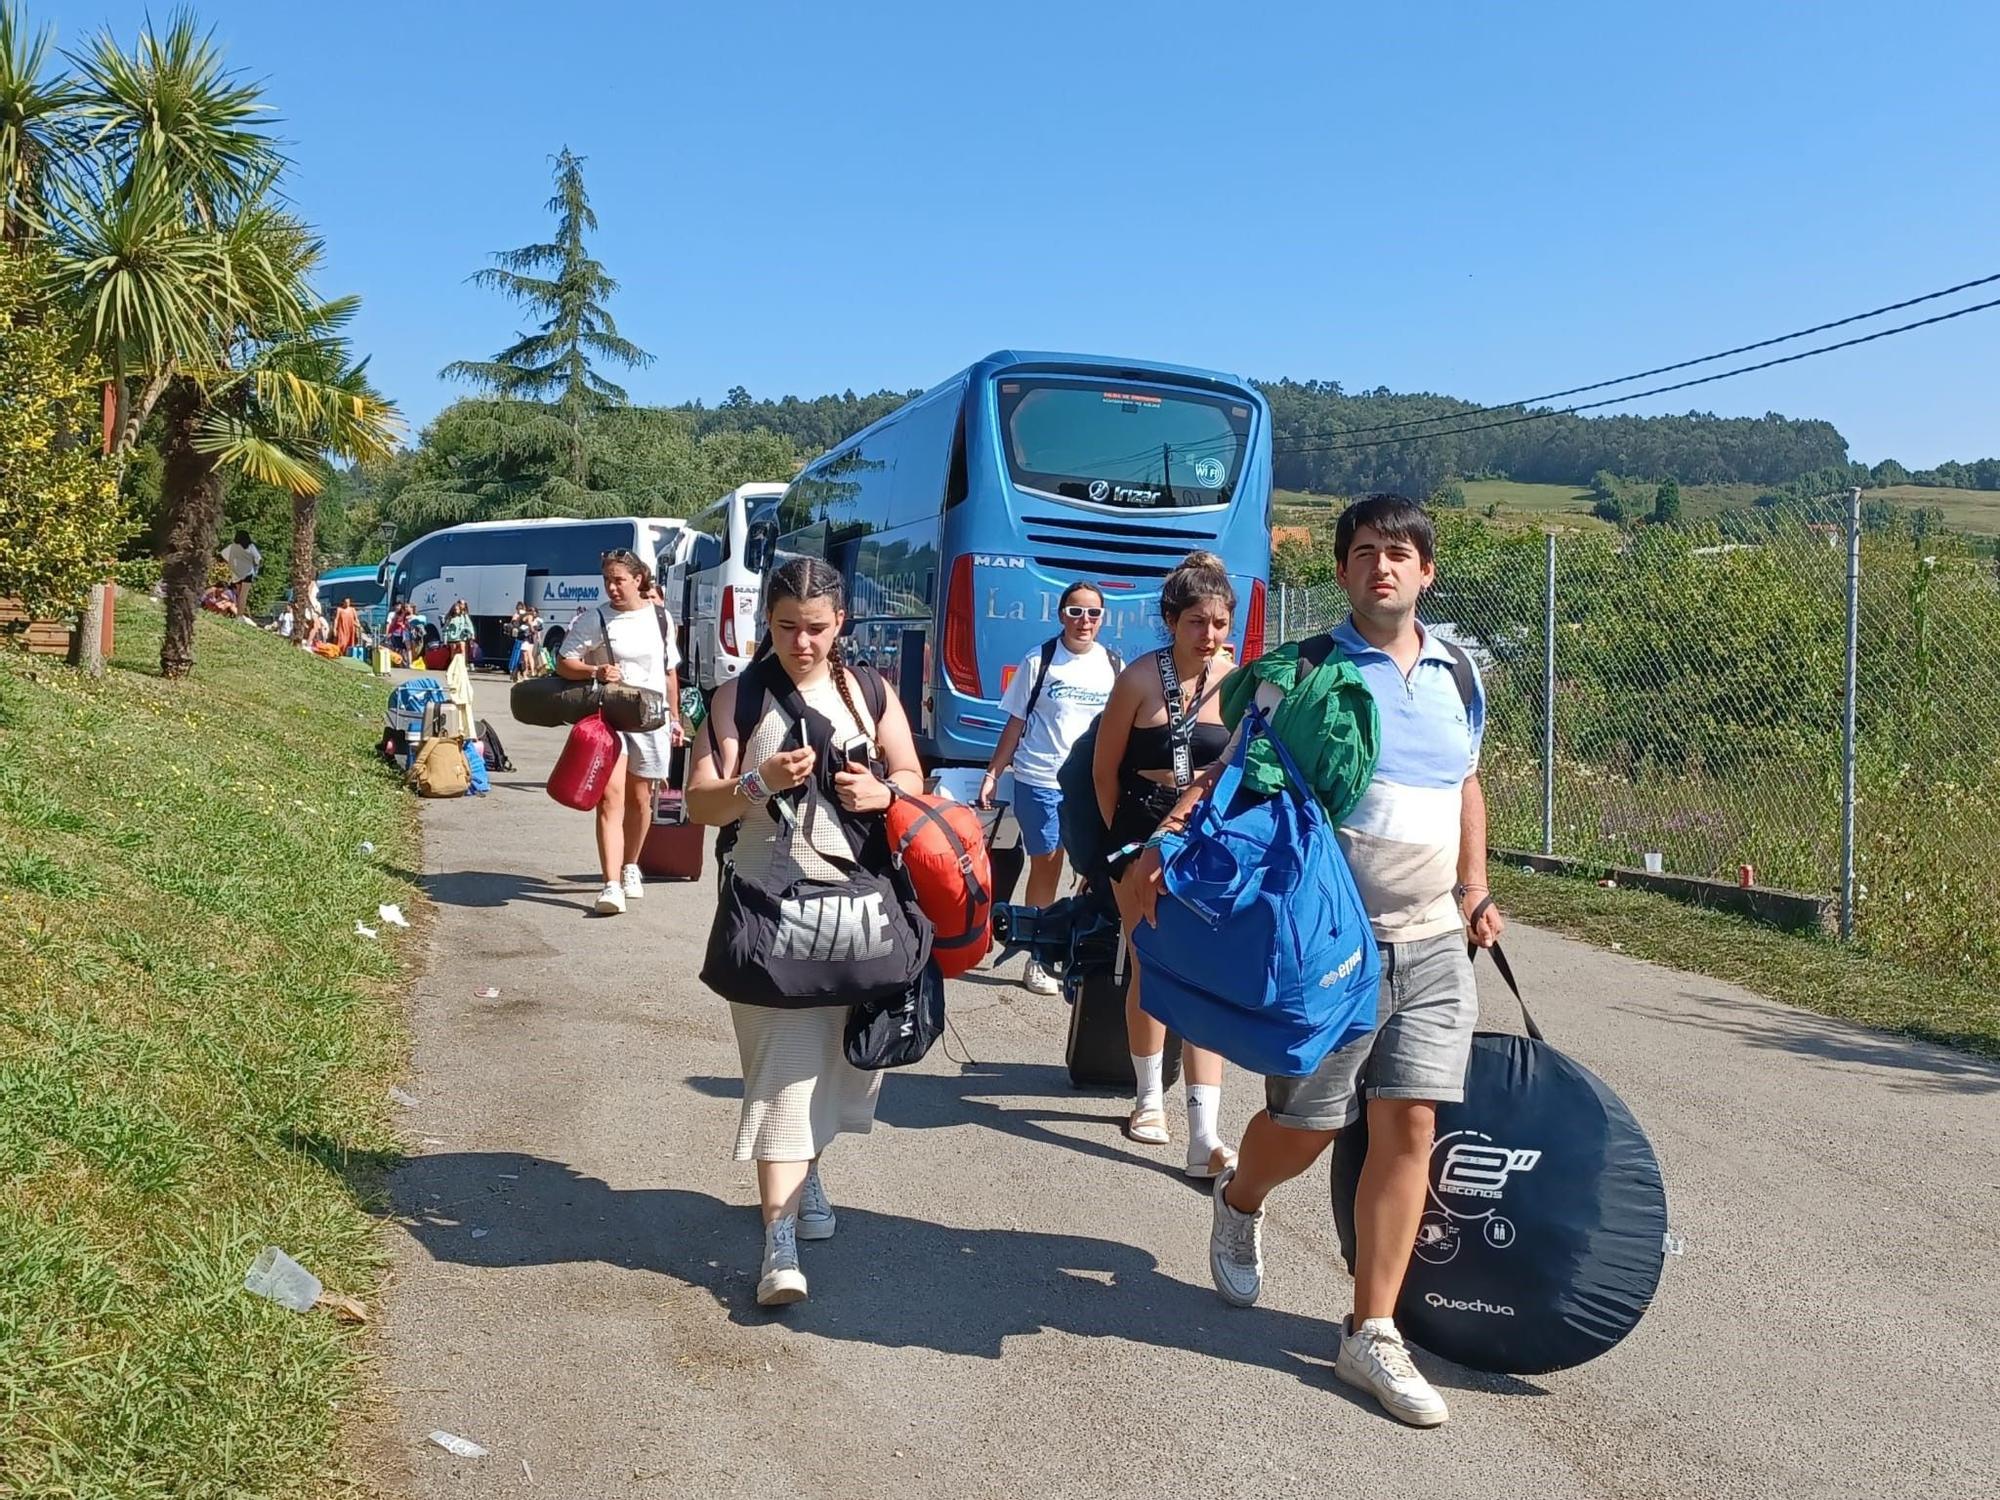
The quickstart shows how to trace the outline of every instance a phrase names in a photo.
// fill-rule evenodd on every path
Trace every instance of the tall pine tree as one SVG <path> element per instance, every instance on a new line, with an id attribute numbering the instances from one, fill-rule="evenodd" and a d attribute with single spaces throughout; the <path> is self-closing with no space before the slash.
<path id="1" fill-rule="evenodd" d="M 538 327 L 488 361 L 459 361 L 445 367 L 443 377 L 468 380 L 506 398 L 545 404 L 565 430 L 569 481 L 582 491 L 591 488 L 585 427 L 592 416 L 628 403 L 627 391 L 595 370 L 592 357 L 629 367 L 649 366 L 654 358 L 621 335 L 605 304 L 619 285 L 587 251 L 583 236 L 599 227 L 584 187 L 581 159 L 565 147 L 555 161 L 556 192 L 545 208 L 557 220 L 554 240 L 494 254 L 496 266 L 476 272 L 473 282 L 500 291 L 543 317 Z"/>

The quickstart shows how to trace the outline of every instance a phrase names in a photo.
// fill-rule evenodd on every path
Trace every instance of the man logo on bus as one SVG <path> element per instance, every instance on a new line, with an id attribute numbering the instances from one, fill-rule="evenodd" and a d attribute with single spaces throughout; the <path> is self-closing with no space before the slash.
<path id="1" fill-rule="evenodd" d="M 1438 1140 L 1432 1155 L 1444 1152 L 1433 1193 L 1434 1200 L 1447 1213 L 1460 1218 L 1482 1218 L 1494 1212 L 1491 1207 L 1482 1215 L 1465 1214 L 1445 1203 L 1442 1194 L 1458 1197 L 1499 1200 L 1512 1173 L 1533 1171 L 1544 1154 L 1539 1150 L 1502 1148 L 1492 1144 L 1492 1138 L 1479 1131 L 1456 1131 Z"/>

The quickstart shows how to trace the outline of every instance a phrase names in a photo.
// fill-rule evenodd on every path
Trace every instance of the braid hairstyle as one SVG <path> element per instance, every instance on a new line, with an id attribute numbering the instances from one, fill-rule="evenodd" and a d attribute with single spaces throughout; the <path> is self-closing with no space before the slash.
<path id="1" fill-rule="evenodd" d="M 844 582 L 839 571 L 819 558 L 798 557 L 782 565 L 771 574 L 766 599 L 766 616 L 782 600 L 806 601 L 828 599 L 837 613 L 845 610 Z M 828 660 L 834 686 L 857 729 L 866 723 L 854 700 L 847 678 L 847 670 L 840 640 L 836 638 L 829 649 Z M 753 661 L 760 660 L 773 652 L 768 629 L 757 648 Z"/>

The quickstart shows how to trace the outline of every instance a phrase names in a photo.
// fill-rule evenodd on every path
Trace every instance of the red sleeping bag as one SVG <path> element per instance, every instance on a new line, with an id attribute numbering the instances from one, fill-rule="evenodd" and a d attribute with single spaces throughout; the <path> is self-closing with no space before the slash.
<path id="1" fill-rule="evenodd" d="M 976 966 L 991 948 L 991 919 L 994 887 L 990 858 L 979 818 L 967 804 L 897 791 L 887 812 L 887 832 L 891 848 L 909 873 L 919 906 L 934 926 L 933 957 L 945 977 L 956 977 Z"/>
<path id="2" fill-rule="evenodd" d="M 623 749 L 620 737 L 604 721 L 602 715 L 593 713 L 572 726 L 568 739 L 545 785 L 549 795 L 561 804 L 576 810 L 593 810 L 602 799 L 611 774 Z"/>

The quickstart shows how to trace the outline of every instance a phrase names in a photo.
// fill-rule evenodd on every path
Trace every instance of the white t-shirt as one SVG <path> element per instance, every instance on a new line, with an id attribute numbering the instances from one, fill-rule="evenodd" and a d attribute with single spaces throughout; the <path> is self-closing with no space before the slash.
<path id="1" fill-rule="evenodd" d="M 240 546 L 233 541 L 221 550 L 221 556 L 230 567 L 233 581 L 239 581 L 253 576 L 261 569 L 261 551 L 254 545 Z"/>
<path id="2" fill-rule="evenodd" d="M 1045 683 L 1015 751 L 1011 765 L 1017 781 L 1047 790 L 1057 789 L 1060 769 L 1074 744 L 1103 709 L 1114 684 L 1117 673 L 1105 648 L 1095 642 L 1084 655 L 1074 654 L 1058 640 Z M 1002 711 L 1015 718 L 1026 717 L 1027 702 L 1041 670 L 1041 647 L 1037 647 L 1016 671 L 1001 701 Z"/>
<path id="3" fill-rule="evenodd" d="M 626 685 L 666 693 L 668 672 L 680 665 L 680 655 L 670 632 L 663 637 L 655 607 L 649 604 L 629 611 L 619 611 L 607 606 L 586 611 L 565 636 L 561 654 L 565 659 L 578 660 L 608 640 L 612 659 Z"/>

